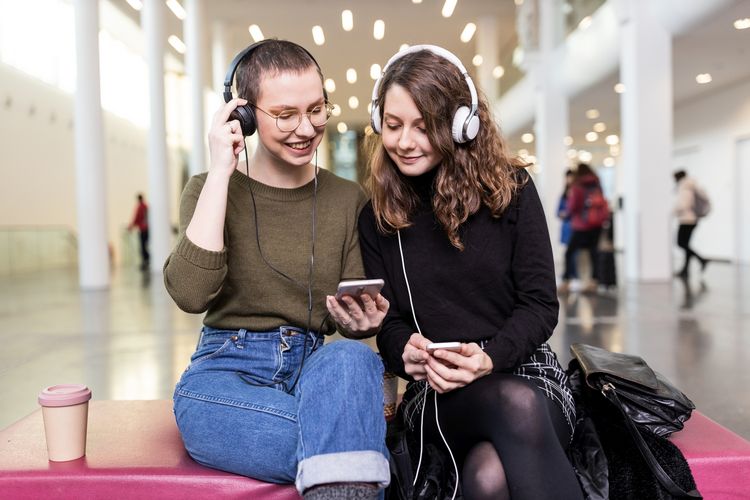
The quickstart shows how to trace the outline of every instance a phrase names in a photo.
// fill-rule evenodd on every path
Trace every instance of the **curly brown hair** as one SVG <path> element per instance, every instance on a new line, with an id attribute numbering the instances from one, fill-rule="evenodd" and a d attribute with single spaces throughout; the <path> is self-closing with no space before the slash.
<path id="1" fill-rule="evenodd" d="M 409 93 L 423 118 L 430 144 L 442 157 L 435 179 L 432 206 L 436 218 L 443 228 L 452 245 L 460 250 L 464 248 L 459 235 L 460 226 L 484 204 L 490 209 L 494 217 L 500 217 L 509 205 L 522 183 L 514 172 L 529 165 L 509 153 L 483 95 L 479 95 L 478 114 L 481 126 L 477 137 L 472 141 L 461 144 L 454 143 L 451 132 L 453 116 L 458 107 L 470 105 L 471 95 L 464 77 L 452 62 L 428 50 L 422 50 L 400 57 L 388 67 L 379 86 L 377 99 L 382 123 L 386 92 L 394 85 L 399 85 Z M 411 226 L 410 219 L 419 204 L 418 195 L 405 180 L 383 146 L 382 139 L 373 133 L 367 141 L 369 175 L 366 184 L 371 196 L 378 229 L 385 234 Z"/>

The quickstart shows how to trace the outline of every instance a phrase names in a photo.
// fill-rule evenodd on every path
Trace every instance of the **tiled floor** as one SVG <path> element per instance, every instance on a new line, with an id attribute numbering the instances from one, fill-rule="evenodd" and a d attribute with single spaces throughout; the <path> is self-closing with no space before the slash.
<path id="1" fill-rule="evenodd" d="M 135 270 L 116 270 L 109 292 L 79 292 L 75 270 L 56 270 L 0 278 L 0 429 L 37 408 L 36 397 L 41 388 L 56 383 L 84 383 L 90 386 L 96 399 L 168 399 L 194 347 L 202 317 L 184 313 L 176 308 L 164 290 L 160 275 L 150 277 Z M 726 264 L 711 264 L 702 280 L 696 275 L 688 286 L 678 280 L 666 284 L 623 284 L 617 291 L 596 295 L 569 294 L 561 299 L 560 323 L 550 342 L 566 365 L 569 359 L 568 346 L 573 342 L 583 342 L 640 355 L 693 398 L 699 410 L 750 440 L 750 269 Z"/>

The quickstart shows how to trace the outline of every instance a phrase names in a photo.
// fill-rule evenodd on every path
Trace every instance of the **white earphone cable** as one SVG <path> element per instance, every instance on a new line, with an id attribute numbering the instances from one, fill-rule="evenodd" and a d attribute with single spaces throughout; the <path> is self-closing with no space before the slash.
<path id="1" fill-rule="evenodd" d="M 424 414 L 429 384 L 426 384 L 422 394 L 422 405 L 420 419 L 420 449 L 419 458 L 412 486 L 415 486 L 418 478 L 423 456 L 424 446 Z M 440 435 L 448 451 L 454 467 L 456 480 L 452 497 L 452 500 L 456 500 L 455 499 L 457 493 L 459 477 L 457 465 L 451 449 L 443 433 L 439 423 L 437 400 L 437 392 L 434 390 L 434 400 L 436 424 Z M 397 230 L 397 236 L 402 267 L 404 277 L 414 322 L 418 332 L 423 334 L 417 320 L 411 292 L 405 265 L 403 249 L 399 230 Z"/>

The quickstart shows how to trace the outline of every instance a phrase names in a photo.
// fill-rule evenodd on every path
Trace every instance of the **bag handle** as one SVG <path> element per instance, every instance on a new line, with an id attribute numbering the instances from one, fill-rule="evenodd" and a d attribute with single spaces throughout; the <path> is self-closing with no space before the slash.
<path id="1" fill-rule="evenodd" d="M 602 394 L 620 411 L 626 424 L 627 428 L 649 468 L 654 474 L 661 485 L 672 495 L 677 497 L 701 499 L 703 498 L 696 488 L 687 492 L 678 486 L 664 470 L 653 455 L 651 451 L 633 422 L 626 413 L 622 404 L 616 392 L 614 385 L 608 382 L 604 384 L 601 389 Z"/>

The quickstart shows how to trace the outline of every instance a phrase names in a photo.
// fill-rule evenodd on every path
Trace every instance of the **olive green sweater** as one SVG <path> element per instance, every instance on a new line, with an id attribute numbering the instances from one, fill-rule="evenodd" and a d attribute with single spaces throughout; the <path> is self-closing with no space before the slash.
<path id="1" fill-rule="evenodd" d="M 189 313 L 205 313 L 204 324 L 215 328 L 263 331 L 285 325 L 306 328 L 308 320 L 308 280 L 312 243 L 312 222 L 314 182 L 292 189 L 274 188 L 255 181 L 235 170 L 230 178 L 224 232 L 225 249 L 219 252 L 206 250 L 192 243 L 185 234 L 207 176 L 206 173 L 191 177 L 182 194 L 180 210 L 180 234 L 175 248 L 164 264 L 164 279 L 167 290 L 179 307 Z M 310 329 L 317 330 L 326 316 L 325 296 L 335 293 L 338 282 L 343 279 L 360 279 L 364 277 L 357 230 L 358 215 L 366 200 L 365 194 L 357 184 L 340 178 L 325 170 L 319 170 L 318 179 L 315 224 L 314 270 L 312 282 L 313 313 Z M 336 326 L 329 317 L 322 329 L 323 333 L 332 333 Z M 256 230 L 251 188 L 257 210 L 258 238 Z M 271 266 L 288 276 L 291 280 L 274 271 Z"/>

